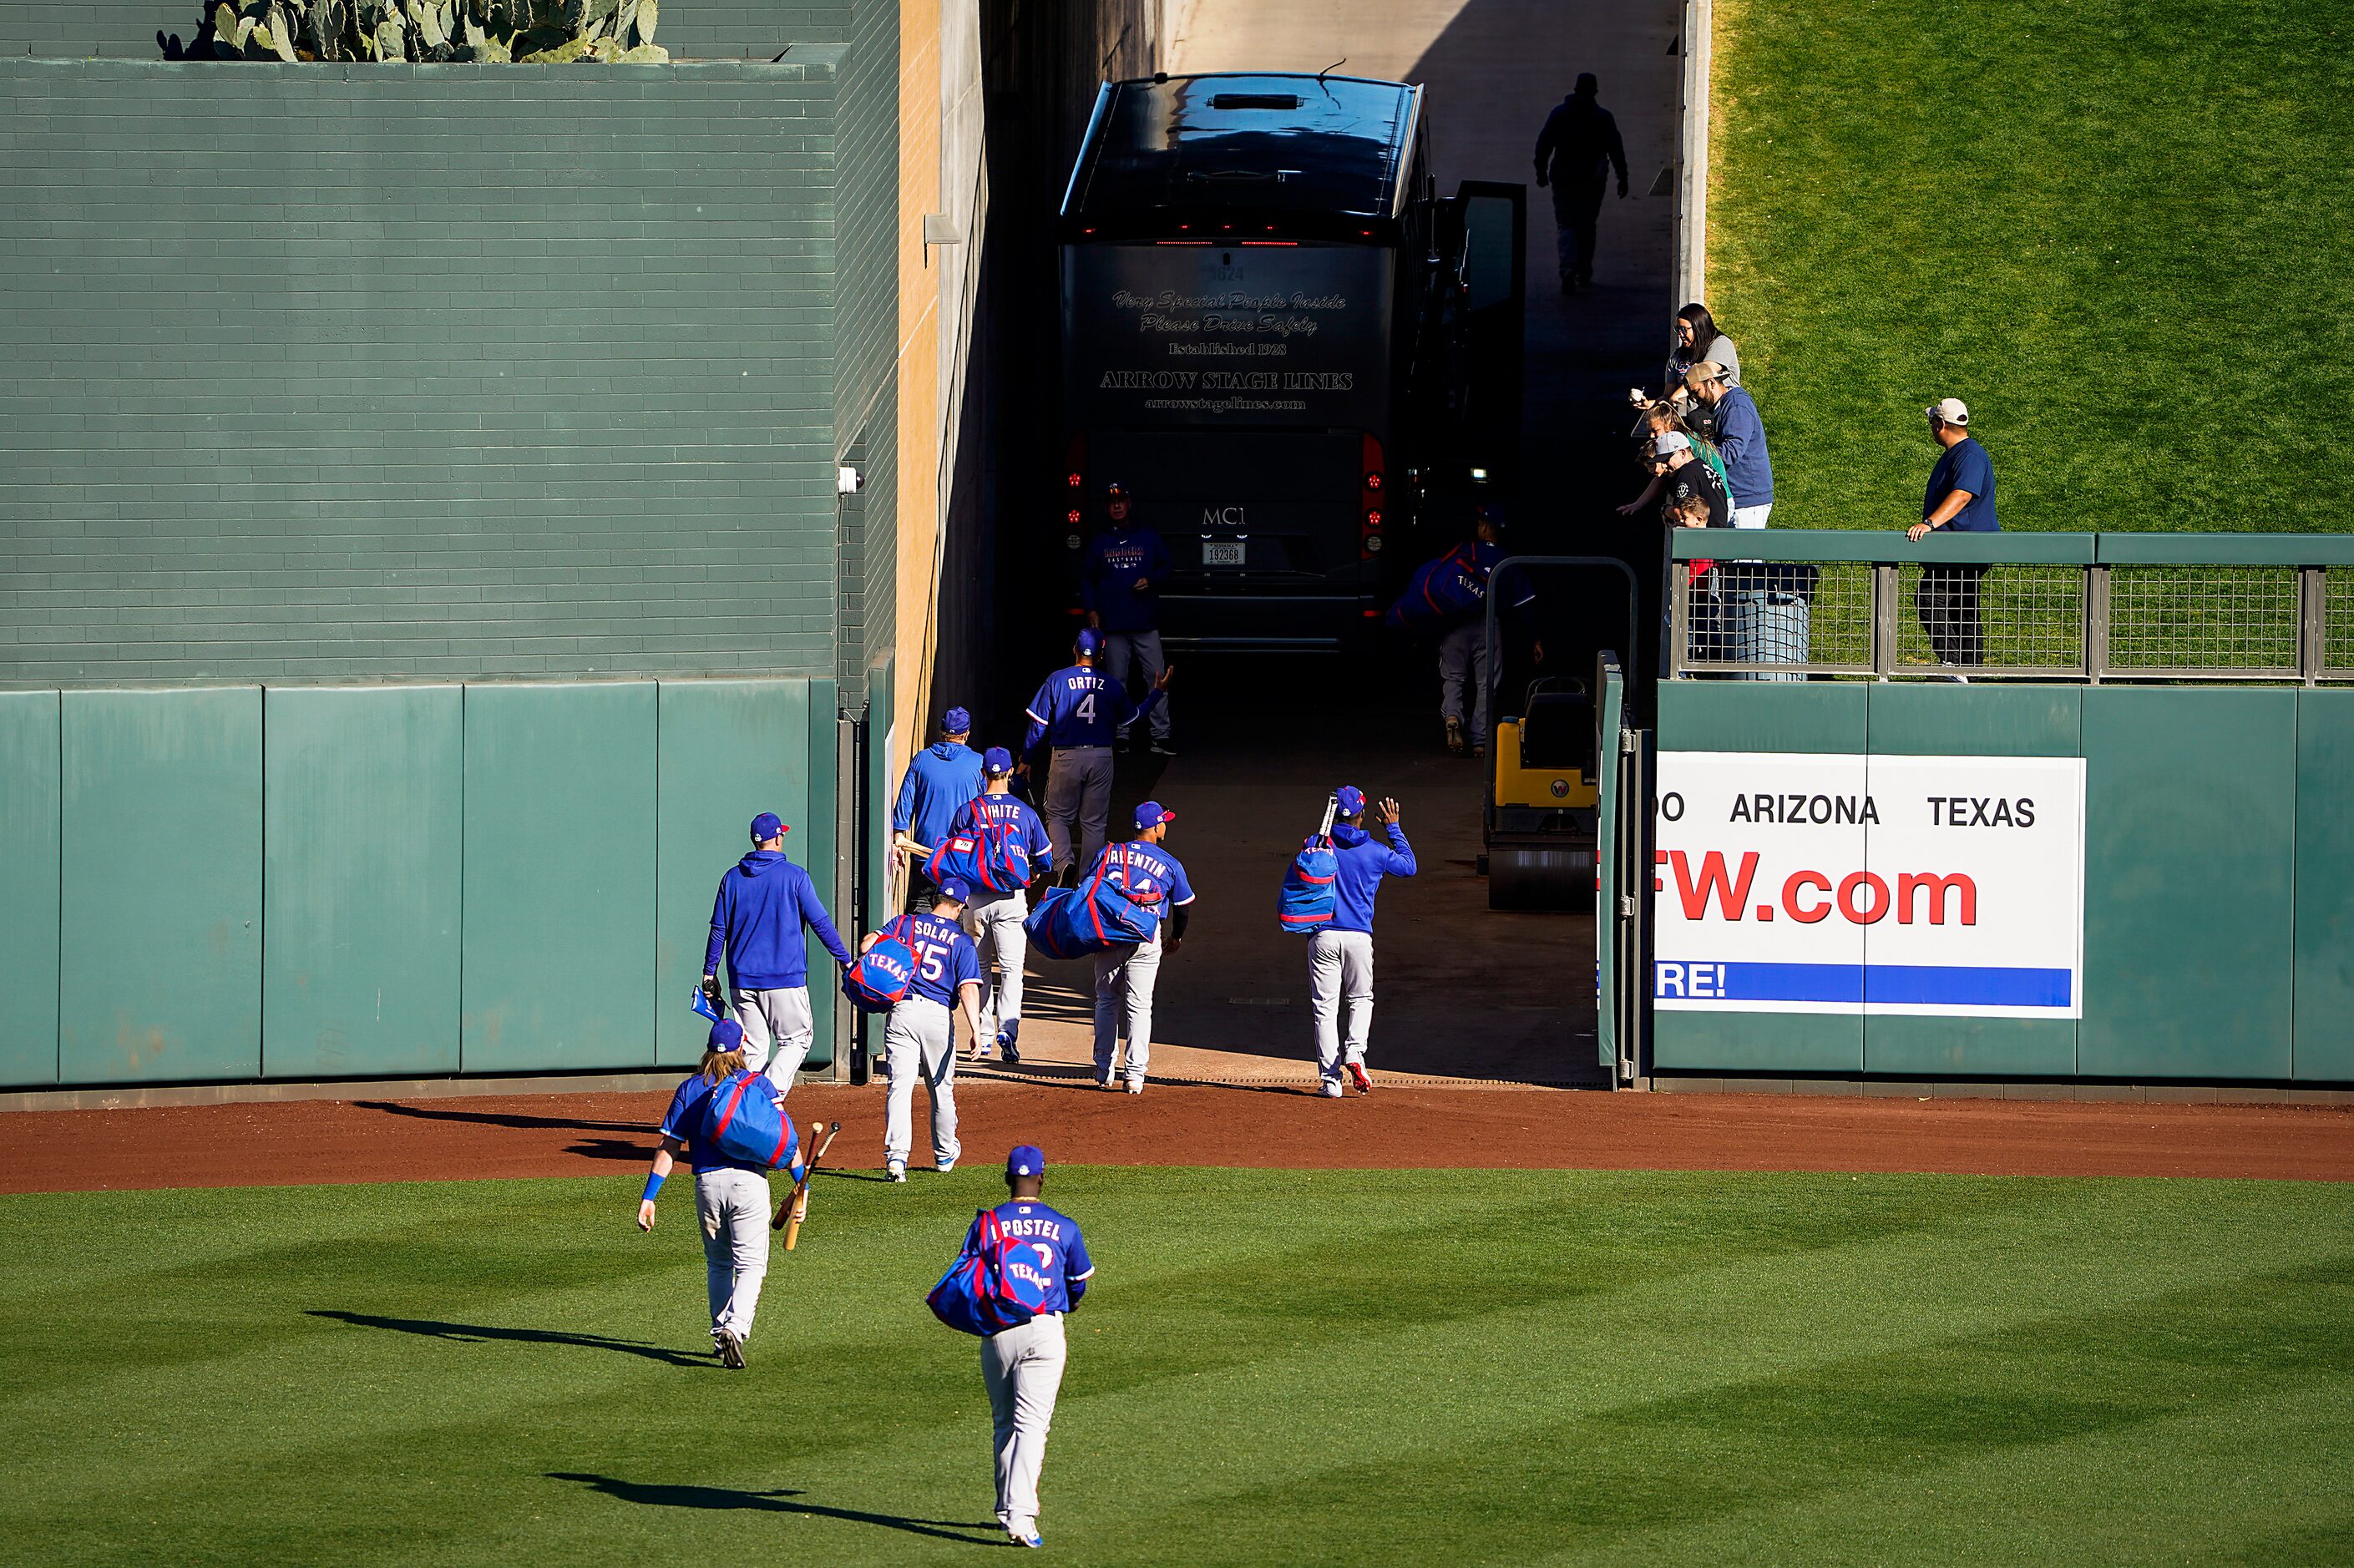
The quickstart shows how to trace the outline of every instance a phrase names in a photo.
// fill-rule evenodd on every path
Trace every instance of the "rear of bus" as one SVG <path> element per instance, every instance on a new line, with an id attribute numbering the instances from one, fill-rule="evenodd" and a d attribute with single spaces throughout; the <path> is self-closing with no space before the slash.
<path id="1" fill-rule="evenodd" d="M 1065 204 L 1061 249 L 1066 448 L 1059 525 L 1074 570 L 1087 536 L 1101 524 L 1104 487 L 1117 482 L 1130 498 L 1132 517 L 1161 533 L 1176 565 L 1162 598 L 1162 633 L 1172 646 L 1310 650 L 1341 648 L 1370 628 L 1380 605 L 1385 550 L 1395 529 L 1405 435 L 1397 409 L 1418 300 L 1402 296 L 1397 260 L 1420 212 L 1407 197 L 1418 163 L 1419 90 L 1391 83 L 1290 76 L 1214 76 L 1112 84 L 1104 88 Z"/>

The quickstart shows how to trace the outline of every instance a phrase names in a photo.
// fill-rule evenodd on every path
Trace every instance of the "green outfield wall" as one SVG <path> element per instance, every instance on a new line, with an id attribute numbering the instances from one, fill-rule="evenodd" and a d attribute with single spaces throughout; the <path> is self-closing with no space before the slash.
<path id="1" fill-rule="evenodd" d="M 718 877 L 744 849 L 748 809 L 774 809 L 794 827 L 788 846 L 826 885 L 834 860 L 836 689 L 831 678 L 90 689 L 0 694 L 0 1083 L 13 1086 L 656 1068 L 697 1060 L 705 1027 L 690 1011 Z M 832 1062 L 832 960 L 811 941 L 819 1067 Z"/>
<path id="2" fill-rule="evenodd" d="M 1663 790 L 1676 753 L 1787 753 L 1834 758 L 2080 758 L 2084 767 L 2081 1017 L 2073 1019 L 1659 1011 L 1654 1017 L 1653 1066 L 1668 1073 L 2345 1083 L 2354 1080 L 2354 690 L 2062 684 L 1670 681 L 1658 686 L 1658 744 Z"/>

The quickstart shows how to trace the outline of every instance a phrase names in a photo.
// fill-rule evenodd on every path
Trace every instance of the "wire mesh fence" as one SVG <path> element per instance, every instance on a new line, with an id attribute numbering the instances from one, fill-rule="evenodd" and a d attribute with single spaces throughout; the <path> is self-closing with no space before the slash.
<path id="1" fill-rule="evenodd" d="M 1985 670 L 1989 672 L 2077 673 L 2084 665 L 2084 573 L 2082 567 L 2033 566 L 1945 566 L 1902 564 L 1895 627 L 1894 668 L 1908 673 L 1935 670 Z"/>
<path id="2" fill-rule="evenodd" d="M 2110 611 L 2106 666 L 2110 672 L 2264 673 L 2293 678 L 2297 673 L 2301 619 L 2299 571 L 2286 567 L 2120 566 L 2110 568 Z"/>
<path id="3" fill-rule="evenodd" d="M 1766 681 L 1847 675 L 1996 678 L 2354 682 L 2354 565 L 2274 565 L 2295 556 L 2256 556 L 2260 564 L 2220 565 L 2144 560 L 2097 561 L 2039 546 L 2046 561 L 1840 560 L 1716 561 L 1703 573 L 1679 559 L 1670 577 L 1670 673 Z M 2343 541 L 2306 542 L 2323 560 L 2344 557 Z M 1823 553 L 1819 534 L 1790 553 Z"/>

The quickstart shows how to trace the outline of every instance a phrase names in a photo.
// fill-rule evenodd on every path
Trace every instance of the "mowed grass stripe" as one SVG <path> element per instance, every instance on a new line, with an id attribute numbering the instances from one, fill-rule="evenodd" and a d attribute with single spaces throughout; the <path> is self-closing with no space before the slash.
<path id="1" fill-rule="evenodd" d="M 2139 1342 L 2164 1379 L 2244 1383 L 2260 1409 L 2285 1385 L 2349 1389 L 2344 1345 L 2327 1337 L 2354 1238 L 2335 1190 L 2288 1185 L 1561 1172 L 1321 1173 L 1080 1171 L 1059 1172 L 1056 1196 L 1088 1223 L 1106 1287 L 1072 1322 L 1075 1355 L 1048 1484 L 1055 1544 L 1086 1562 L 1225 1561 L 1410 1560 L 1444 1537 L 1465 1561 L 1739 1532 L 1804 1494 L 1840 1510 L 1859 1470 L 1886 1484 L 1880 1520 L 1927 1475 L 1986 1455 L 2084 1445 L 2176 1419 L 2183 1401 L 2141 1392 L 2108 1346 Z M 669 1203 L 655 1238 L 629 1231 L 630 1181 L 208 1192 L 140 1213 L 144 1277 L 112 1242 L 136 1194 L 9 1200 L 0 1223 L 48 1283 L 0 1291 L 0 1409 L 54 1436 L 4 1463 L 0 1538 L 96 1559 L 184 1549 L 188 1520 L 204 1520 L 203 1556 L 472 1562 L 559 1552 L 599 1562 L 656 1551 L 809 1551 L 843 1563 L 949 1561 L 987 1537 L 986 1420 L 970 1344 L 930 1323 L 918 1301 L 989 1183 L 982 1172 L 899 1189 L 832 1182 L 803 1252 L 778 1259 L 747 1374 L 673 1355 L 703 1342 L 691 1201 Z M 2246 1362 L 2207 1366 L 2152 1328 L 2240 1298 L 2264 1334 Z M 2152 1487 L 2140 1504 L 2163 1518 L 2184 1499 Z"/>

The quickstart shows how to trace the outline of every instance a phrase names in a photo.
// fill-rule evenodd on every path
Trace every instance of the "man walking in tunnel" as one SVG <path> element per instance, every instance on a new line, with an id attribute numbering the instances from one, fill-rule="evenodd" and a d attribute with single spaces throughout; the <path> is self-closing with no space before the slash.
<path id="1" fill-rule="evenodd" d="M 1106 672 L 1126 686 L 1133 665 L 1140 665 L 1143 683 L 1155 682 L 1167 664 L 1158 624 L 1158 596 L 1174 565 L 1158 530 L 1131 521 L 1131 502 L 1123 487 L 1114 482 L 1107 491 L 1105 525 L 1093 537 L 1082 567 L 1081 594 L 1089 626 L 1104 633 Z M 1165 699 L 1150 713 L 1150 751 L 1157 756 L 1172 757 L 1171 707 Z M 1118 731 L 1120 745 L 1129 741 L 1127 726 Z"/>
<path id="2" fill-rule="evenodd" d="M 1537 186 L 1551 185 L 1556 222 L 1561 290 L 1565 295 L 1592 283 L 1598 216 L 1609 175 L 1615 170 L 1618 197 L 1628 196 L 1628 165 L 1622 140 L 1612 113 L 1598 104 L 1598 79 L 1591 72 L 1578 76 L 1574 92 L 1551 112 L 1539 136 L 1534 152 Z"/>
<path id="3" fill-rule="evenodd" d="M 1132 702 L 1123 685 L 1093 667 L 1103 651 L 1103 634 L 1091 628 L 1079 630 L 1074 648 L 1075 663 L 1048 675 L 1025 711 L 1029 723 L 1023 745 L 1024 757 L 1044 742 L 1052 747 L 1044 812 L 1055 866 L 1076 868 L 1088 865 L 1104 846 L 1113 778 L 1112 743 L 1116 730 L 1150 713 L 1167 691 L 1174 667 L 1164 667 L 1141 702 Z M 1079 845 L 1073 853 L 1075 826 Z"/>

